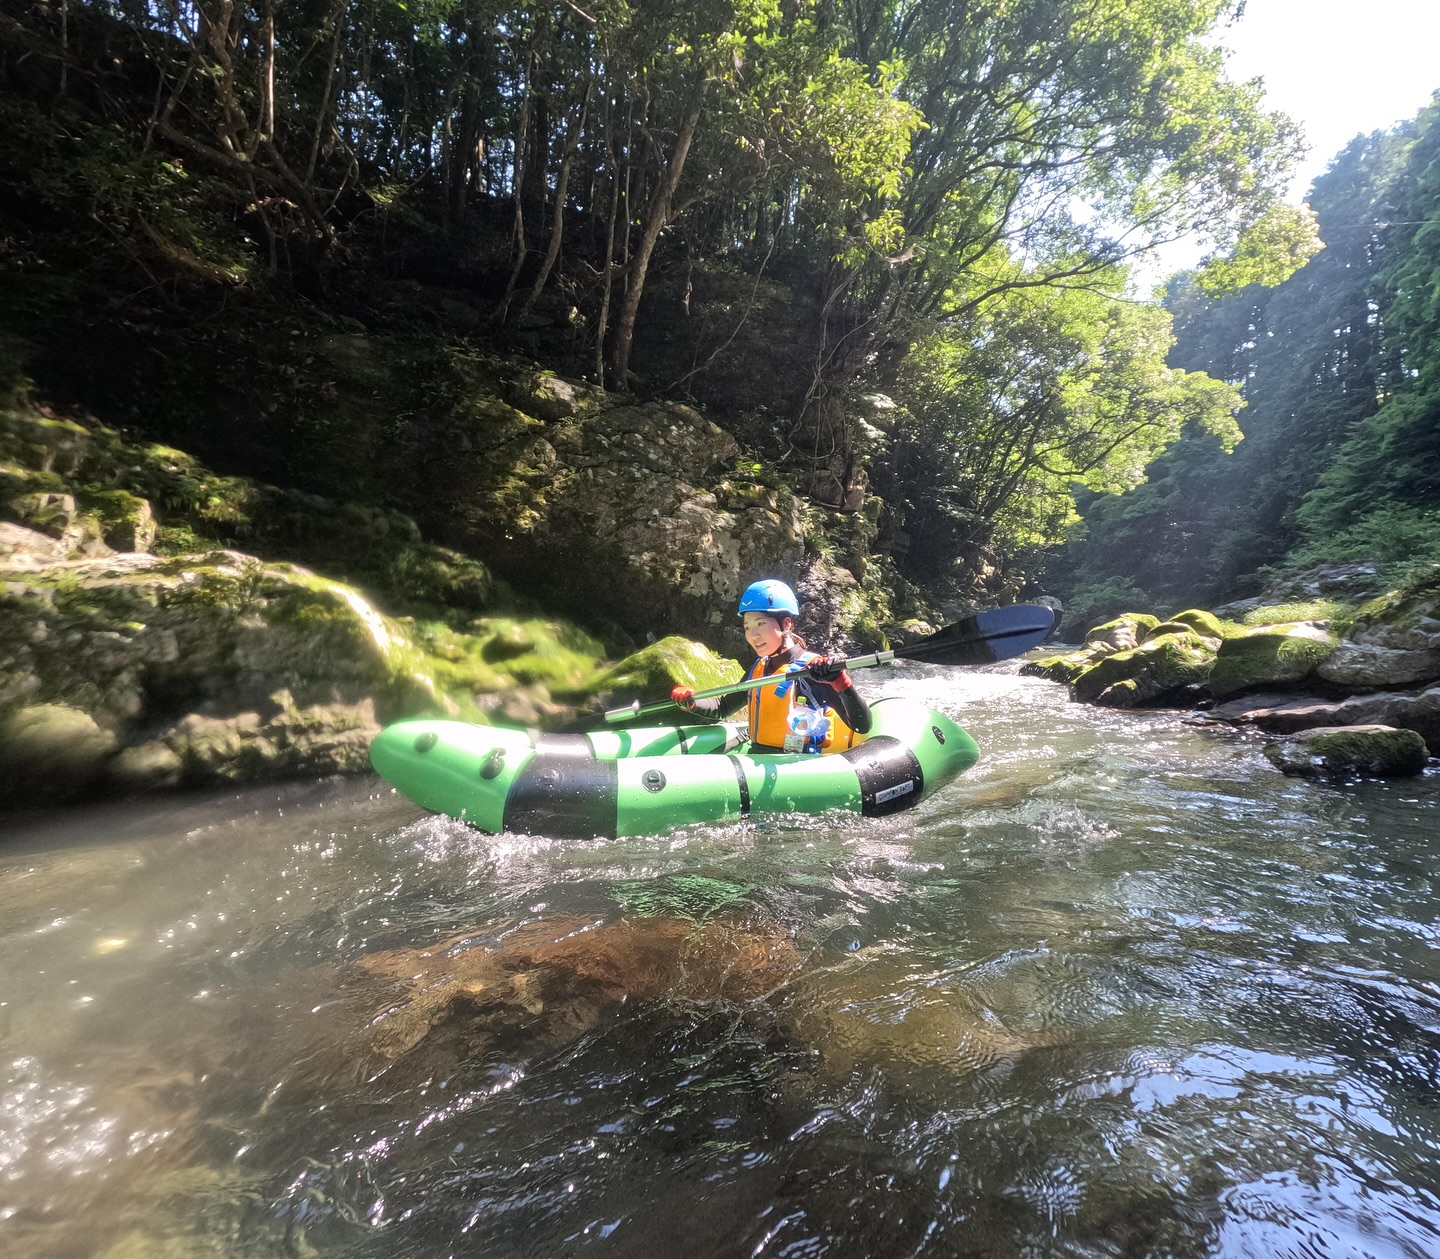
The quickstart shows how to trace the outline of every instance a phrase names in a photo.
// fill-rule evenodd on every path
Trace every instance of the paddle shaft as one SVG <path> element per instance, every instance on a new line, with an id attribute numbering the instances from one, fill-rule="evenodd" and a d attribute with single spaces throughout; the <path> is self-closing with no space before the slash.
<path id="1" fill-rule="evenodd" d="M 722 686 L 694 692 L 690 699 L 695 700 L 743 693 L 805 675 L 806 667 L 802 666 Z M 673 700 L 665 700 L 641 706 L 637 700 L 630 706 L 606 711 L 604 717 L 607 722 L 616 723 L 676 706 Z M 896 659 L 897 651 L 884 651 L 845 660 L 842 667 L 849 669 L 867 668 L 891 663 Z"/>
<path id="2" fill-rule="evenodd" d="M 1053 626 L 1053 611 L 1033 605 L 1013 605 L 980 613 L 965 621 L 945 627 L 922 641 L 851 658 L 830 657 L 832 665 L 840 669 L 863 669 L 903 659 L 950 666 L 985 664 L 1012 657 L 1039 643 Z M 807 673 L 802 665 L 767 675 L 692 693 L 691 699 L 705 699 L 746 692 Z M 675 706 L 671 699 L 642 706 L 638 700 L 626 707 L 607 711 L 603 716 L 608 723 L 616 723 Z"/>

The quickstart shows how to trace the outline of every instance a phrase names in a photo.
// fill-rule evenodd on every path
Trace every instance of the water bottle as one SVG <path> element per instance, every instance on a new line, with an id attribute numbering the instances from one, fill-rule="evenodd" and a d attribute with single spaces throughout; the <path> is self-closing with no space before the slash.
<path id="1" fill-rule="evenodd" d="M 796 704 L 788 716 L 788 731 L 784 746 L 787 752 L 819 753 L 829 728 L 829 720 L 823 711 L 818 711 L 806 705 Z"/>

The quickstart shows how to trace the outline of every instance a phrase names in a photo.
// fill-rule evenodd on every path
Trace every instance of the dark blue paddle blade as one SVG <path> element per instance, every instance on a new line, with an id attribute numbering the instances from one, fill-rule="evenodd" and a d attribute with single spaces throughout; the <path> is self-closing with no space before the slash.
<path id="1" fill-rule="evenodd" d="M 1054 611 L 1043 605 L 1021 604 L 989 610 L 947 626 L 928 638 L 895 649 L 895 657 L 948 666 L 979 665 L 993 663 L 1019 655 L 1039 645 L 1054 630 Z"/>

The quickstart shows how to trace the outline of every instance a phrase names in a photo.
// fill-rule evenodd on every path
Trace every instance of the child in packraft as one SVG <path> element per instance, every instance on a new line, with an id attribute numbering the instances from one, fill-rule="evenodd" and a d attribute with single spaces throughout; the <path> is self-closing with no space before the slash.
<path id="1" fill-rule="evenodd" d="M 807 651 L 804 640 L 793 632 L 794 619 L 799 613 L 798 600 L 789 586 L 777 580 L 761 580 L 746 588 L 738 607 L 747 640 L 758 657 L 746 674 L 746 680 L 773 674 L 786 674 L 774 684 L 749 690 L 746 711 L 751 753 L 807 752 L 844 752 L 871 729 L 871 713 L 865 700 L 859 695 L 841 661 Z M 692 688 L 674 687 L 671 700 L 688 711 L 718 718 L 721 707 L 720 697 L 694 700 Z"/>

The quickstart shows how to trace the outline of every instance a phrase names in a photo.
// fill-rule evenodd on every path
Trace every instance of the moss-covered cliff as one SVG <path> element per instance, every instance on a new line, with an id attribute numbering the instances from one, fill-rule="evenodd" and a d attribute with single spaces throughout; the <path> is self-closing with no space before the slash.
<path id="1" fill-rule="evenodd" d="M 0 412 L 0 806 L 62 799 L 100 787 L 125 791 L 365 769 L 369 740 L 387 719 L 427 711 L 518 726 L 557 725 L 593 703 L 657 698 L 678 682 L 701 688 L 738 677 L 739 667 L 696 643 L 670 638 L 611 666 L 603 643 L 574 623 L 533 615 L 476 560 L 424 541 L 415 522 L 404 514 L 217 475 L 176 449 L 127 439 L 103 425 L 55 417 L 14 396 Z M 242 541 L 265 558 L 224 545 Z"/>

